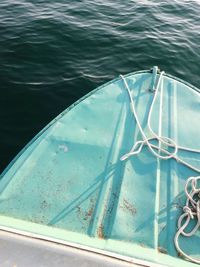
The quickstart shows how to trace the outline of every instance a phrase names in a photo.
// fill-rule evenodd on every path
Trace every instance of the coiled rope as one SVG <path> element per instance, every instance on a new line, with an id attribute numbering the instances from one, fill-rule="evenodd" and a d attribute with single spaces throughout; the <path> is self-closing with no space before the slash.
<path id="1" fill-rule="evenodd" d="M 163 78 L 164 71 L 162 71 L 159 76 L 157 84 L 154 93 L 153 99 L 150 107 L 148 116 L 147 121 L 147 128 L 152 136 L 147 137 L 142 127 L 136 111 L 133 97 L 131 91 L 127 82 L 124 76 L 120 74 L 120 76 L 123 81 L 129 97 L 130 101 L 130 107 L 142 138 L 142 140 L 137 141 L 132 147 L 130 151 L 121 157 L 122 161 L 127 159 L 131 156 L 139 154 L 144 146 L 145 144 L 152 154 L 158 158 L 166 160 L 173 159 L 180 163 L 197 172 L 200 173 L 200 170 L 189 163 L 182 159 L 177 155 L 179 150 L 182 150 L 195 153 L 200 153 L 200 150 L 195 149 L 191 149 L 183 146 L 179 146 L 174 140 L 168 137 L 155 133 L 151 126 L 151 122 L 152 112 L 154 108 L 155 103 L 158 96 L 159 88 L 160 90 L 160 102 L 159 121 L 161 124 L 162 108 L 163 82 L 161 85 L 162 76 Z M 179 235 L 187 236 L 187 237 L 191 236 L 196 232 L 200 225 L 200 189 L 197 188 L 197 181 L 200 180 L 200 176 L 196 177 L 189 177 L 186 182 L 185 188 L 186 198 L 187 196 L 186 204 L 183 209 L 183 213 L 180 217 L 178 221 L 178 230 L 175 236 L 174 240 L 175 246 L 178 252 L 185 257 L 191 261 L 196 263 L 200 263 L 200 260 L 195 259 L 183 252 L 179 245 L 178 241 Z M 197 219 L 197 223 L 194 229 L 187 233 L 184 231 L 190 222 L 191 219 Z M 189 193 L 188 188 L 190 181 L 192 189 Z M 196 198 L 198 193 L 199 201 L 195 200 L 194 197 Z M 183 219 L 187 219 L 183 225 L 182 224 Z M 155 140 L 157 142 L 155 145 Z M 154 143 L 151 142 L 154 141 Z"/>
<path id="2" fill-rule="evenodd" d="M 195 259 L 192 257 L 188 255 L 180 248 L 178 240 L 180 235 L 182 235 L 186 237 L 189 237 L 195 234 L 198 229 L 200 225 L 200 187 L 198 187 L 198 180 L 200 180 L 200 176 L 196 177 L 191 177 L 187 179 L 185 186 L 185 193 L 187 197 L 185 206 L 183 207 L 183 211 L 184 213 L 179 217 L 178 222 L 178 230 L 175 236 L 174 240 L 175 246 L 178 252 L 186 258 L 195 263 L 196 263 L 200 264 L 200 260 Z M 193 229 L 189 232 L 185 232 L 186 227 L 190 224 L 190 220 L 196 220 L 197 222 Z M 189 191 L 189 185 L 191 189 L 190 193 Z M 185 220 L 185 223 L 183 223 L 183 220 Z"/>

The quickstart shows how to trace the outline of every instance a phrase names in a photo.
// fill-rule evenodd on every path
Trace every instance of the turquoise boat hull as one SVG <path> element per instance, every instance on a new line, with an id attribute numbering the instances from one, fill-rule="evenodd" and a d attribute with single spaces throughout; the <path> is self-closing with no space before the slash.
<path id="1" fill-rule="evenodd" d="M 142 260 L 144 265 L 159 264 L 170 266 L 193 266 L 193 264 L 180 258 L 174 246 L 174 237 L 177 230 L 177 221 L 182 211 L 185 199 L 183 191 L 186 179 L 199 174 L 173 159 L 163 160 L 156 158 L 145 145 L 140 153 L 123 161 L 119 159 L 129 151 L 135 142 L 141 138 L 137 125 L 130 108 L 130 101 L 122 79 L 118 78 L 96 89 L 78 101 L 62 113 L 48 125 L 26 146 L 1 175 L 0 186 L 0 230 L 59 243 L 109 256 L 113 256 L 128 262 Z M 161 128 L 158 129 L 159 100 L 156 102 L 152 114 L 152 124 L 153 130 L 176 141 L 180 145 L 195 149 L 200 148 L 199 140 L 200 132 L 200 91 L 189 84 L 167 74 L 163 74 L 163 107 Z M 126 80 L 130 87 L 135 100 L 135 104 L 138 116 L 144 130 L 153 96 L 151 89 L 157 77 L 150 71 L 141 71 L 125 75 Z M 181 239 L 181 244 L 188 253 L 198 258 L 200 254 L 198 243 L 200 236 L 198 231 L 193 239 Z M 183 151 L 178 151 L 179 157 L 198 168 L 200 158 L 200 154 Z"/>

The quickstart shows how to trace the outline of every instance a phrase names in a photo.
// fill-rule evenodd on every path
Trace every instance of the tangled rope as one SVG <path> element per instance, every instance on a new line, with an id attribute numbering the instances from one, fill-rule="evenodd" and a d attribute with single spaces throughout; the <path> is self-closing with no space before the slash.
<path id="1" fill-rule="evenodd" d="M 163 87 L 163 83 L 161 83 L 164 72 L 162 71 L 159 76 L 157 84 L 154 93 L 153 99 L 150 107 L 148 116 L 147 121 L 147 128 L 151 135 L 148 138 L 142 127 L 136 111 L 133 97 L 131 91 L 127 82 L 124 76 L 120 74 L 120 76 L 123 81 L 129 97 L 131 110 L 135 119 L 137 125 L 142 138 L 142 140 L 137 141 L 132 147 L 130 151 L 121 157 L 122 161 L 127 159 L 131 156 L 139 154 L 144 146 L 147 146 L 151 153 L 156 157 L 164 160 L 173 159 L 180 163 L 197 172 L 200 173 L 200 169 L 193 166 L 189 163 L 182 159 L 178 155 L 178 151 L 182 150 L 195 153 L 200 153 L 200 150 L 187 148 L 187 147 L 180 146 L 172 139 L 168 137 L 160 135 L 162 133 L 157 133 L 152 129 L 151 124 L 152 111 L 153 111 L 156 100 L 158 96 L 159 88 L 160 90 L 160 98 L 159 121 L 159 129 L 162 122 L 162 105 Z M 185 187 L 185 191 L 187 198 L 185 207 L 183 209 L 183 213 L 180 217 L 178 221 L 178 230 L 175 236 L 174 241 L 176 249 L 184 256 L 191 261 L 196 263 L 200 263 L 200 260 L 197 260 L 189 256 L 181 250 L 178 241 L 179 235 L 188 236 L 192 236 L 196 232 L 200 225 L 200 200 L 196 201 L 194 198 L 198 195 L 200 199 L 200 188 L 197 190 L 197 181 L 200 180 L 200 176 L 196 177 L 191 177 L 187 179 Z M 191 232 L 187 233 L 184 231 L 190 222 L 191 219 L 197 219 L 197 224 Z M 188 188 L 190 181 L 192 189 L 189 193 Z M 182 226 L 183 219 L 186 219 L 185 224 L 184 222 Z"/>
<path id="2" fill-rule="evenodd" d="M 174 240 L 175 246 L 178 252 L 186 258 L 193 262 L 200 264 L 200 260 L 195 259 L 188 255 L 180 248 L 178 240 L 180 235 L 184 236 L 189 237 L 195 234 L 198 229 L 200 225 L 200 187 L 198 187 L 198 180 L 200 180 L 200 176 L 196 176 L 198 177 L 191 177 L 187 179 L 185 186 L 185 193 L 187 197 L 185 206 L 183 207 L 183 211 L 184 213 L 179 217 L 178 222 L 178 230 L 175 236 Z M 196 220 L 197 222 L 193 229 L 189 232 L 185 232 L 185 230 L 190 223 L 191 220 Z M 190 193 L 189 191 L 189 185 L 191 189 Z M 186 221 L 183 223 L 184 219 Z"/>

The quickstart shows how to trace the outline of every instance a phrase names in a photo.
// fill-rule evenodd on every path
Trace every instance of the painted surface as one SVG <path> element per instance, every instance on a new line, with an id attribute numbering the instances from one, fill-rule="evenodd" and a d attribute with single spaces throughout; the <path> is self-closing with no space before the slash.
<path id="1" fill-rule="evenodd" d="M 155 158 L 145 147 L 139 155 L 130 158 L 124 162 L 120 162 L 120 156 L 129 151 L 135 141 L 140 139 L 133 115 L 130 111 L 129 99 L 121 79 L 116 79 L 94 91 L 75 105 L 64 112 L 40 133 L 24 150 L 3 174 L 0 183 L 0 224 L 6 226 L 73 242 L 118 253 L 123 255 L 132 256 L 160 263 L 164 261 L 169 265 L 176 266 L 180 263 L 185 266 L 190 264 L 179 259 L 173 244 L 177 220 L 181 211 L 180 206 L 184 203 L 185 197 L 183 193 L 184 183 L 188 176 L 196 174 L 192 171 L 172 160 L 162 161 Z M 176 80 L 170 76 L 165 75 L 163 79 L 164 87 L 164 92 L 162 122 L 162 134 L 175 140 L 179 145 L 200 149 L 199 139 L 200 133 L 200 93 L 189 85 Z M 125 76 L 132 91 L 140 121 L 145 128 L 149 108 L 154 94 L 148 90 L 151 86 L 153 74 L 147 72 L 139 72 Z M 182 244 L 189 253 L 199 256 L 198 245 L 199 235 L 192 239 L 182 240 Z M 200 156 L 193 153 L 179 152 L 179 156 L 198 167 Z M 154 108 L 152 123 L 154 130 L 158 132 L 158 119 L 159 101 Z"/>

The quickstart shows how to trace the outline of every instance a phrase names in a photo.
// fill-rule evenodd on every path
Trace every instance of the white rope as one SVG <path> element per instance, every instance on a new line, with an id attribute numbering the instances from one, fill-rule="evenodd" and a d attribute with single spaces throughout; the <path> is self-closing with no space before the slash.
<path id="1" fill-rule="evenodd" d="M 159 135 L 153 130 L 151 126 L 151 121 L 152 113 L 157 98 L 162 77 L 165 72 L 161 72 L 158 80 L 156 88 L 154 92 L 154 96 L 150 107 L 148 116 L 147 121 L 147 127 L 152 137 L 147 137 L 140 123 L 136 110 L 133 98 L 130 89 L 126 80 L 124 76 L 120 75 L 124 83 L 130 99 L 131 110 L 133 114 L 140 133 L 142 137 L 142 140 L 137 141 L 132 147 L 130 151 L 121 157 L 122 161 L 127 159 L 131 156 L 136 155 L 140 153 L 144 145 L 146 145 L 152 154 L 158 158 L 166 160 L 169 159 L 174 159 L 178 162 L 182 164 L 195 171 L 200 173 L 200 170 L 184 160 L 180 158 L 177 154 L 179 149 L 180 150 L 196 153 L 200 153 L 200 150 L 196 149 L 191 149 L 183 146 L 179 146 L 174 140 L 168 137 Z M 180 235 L 187 236 L 191 236 L 196 232 L 200 225 L 200 188 L 198 189 L 196 188 L 197 184 L 197 180 L 200 180 L 200 176 L 196 177 L 191 177 L 187 179 L 185 187 L 185 191 L 187 198 L 185 207 L 183 209 L 184 213 L 180 217 L 178 221 L 178 230 L 175 236 L 174 241 L 177 250 L 184 256 L 191 261 L 196 263 L 200 263 L 200 261 L 193 258 L 184 253 L 179 246 L 178 239 Z M 191 219 L 197 218 L 197 224 L 191 232 L 186 233 L 184 230 L 188 225 Z M 162 113 L 162 102 L 160 103 L 159 118 L 159 124 L 161 123 Z M 192 190 L 188 194 L 188 186 L 191 181 L 192 185 Z M 199 195 L 199 201 L 194 200 L 194 196 L 196 197 L 197 192 Z M 162 147 L 165 146 L 174 150 L 172 152 Z M 160 98 L 162 97 L 163 88 L 162 83 L 160 91 L 161 91 Z M 183 225 L 182 224 L 183 219 L 187 219 Z M 162 125 L 159 125 L 159 130 Z M 157 144 L 154 144 L 156 140 Z M 159 100 L 162 101 L 162 99 Z M 151 142 L 154 141 L 154 143 Z"/>
<path id="2" fill-rule="evenodd" d="M 120 76 L 123 80 L 129 95 L 130 100 L 131 104 L 131 109 L 133 113 L 140 132 L 142 136 L 143 140 L 143 141 L 136 142 L 136 143 L 132 148 L 129 153 L 128 153 L 121 158 L 121 160 L 125 160 L 126 159 L 132 155 L 137 154 L 142 150 L 143 145 L 147 145 L 150 151 L 157 157 L 163 159 L 167 159 L 171 158 L 175 155 L 176 155 L 178 149 L 176 143 L 171 139 L 167 137 L 158 136 L 152 129 L 150 123 L 151 116 L 154 104 L 157 96 L 158 90 L 160 84 L 161 78 L 164 72 L 163 71 L 160 75 L 155 92 L 155 93 L 150 109 L 148 117 L 148 121 L 147 124 L 149 129 L 152 134 L 153 138 L 154 139 L 155 139 L 159 142 L 171 147 L 174 147 L 174 152 L 170 153 L 164 149 L 157 146 L 155 146 L 149 142 L 152 138 L 147 138 L 143 130 L 139 120 L 137 114 L 132 96 L 131 97 L 131 92 L 125 78 L 121 75 Z M 158 149 L 167 155 L 163 156 L 155 151 Z M 135 151 L 135 149 L 138 145 L 139 143 L 140 145 L 139 152 Z"/>
<path id="3" fill-rule="evenodd" d="M 200 225 L 200 186 L 198 189 L 198 180 L 200 180 L 200 176 L 196 176 L 198 177 L 191 177 L 187 179 L 185 186 L 185 193 L 187 197 L 185 206 L 183 207 L 183 211 L 184 213 L 179 217 L 178 222 L 178 230 L 175 236 L 174 240 L 175 246 L 177 250 L 180 254 L 181 255 L 193 262 L 196 263 L 200 264 L 200 258 L 199 260 L 192 257 L 188 255 L 180 248 L 178 240 L 179 240 L 179 236 L 182 235 L 188 237 L 189 237 L 195 234 L 198 229 Z M 186 232 L 185 230 L 189 224 L 191 220 L 196 220 L 197 222 L 193 229 L 189 232 Z M 188 190 L 189 186 L 191 187 L 191 191 Z M 185 223 L 182 222 L 185 220 Z"/>
<path id="4" fill-rule="evenodd" d="M 178 146 L 175 141 L 168 137 L 162 136 L 158 136 L 153 130 L 151 126 L 151 117 L 152 113 L 158 93 L 159 89 L 160 82 L 164 72 L 161 72 L 155 91 L 153 99 L 150 107 L 149 114 L 147 120 L 147 126 L 152 136 L 153 137 L 147 137 L 143 130 L 141 125 L 136 111 L 134 102 L 130 89 L 126 80 L 123 75 L 120 75 L 124 83 L 128 93 L 130 99 L 131 109 L 135 119 L 143 140 L 137 141 L 133 146 L 130 151 L 121 157 L 122 161 L 129 158 L 130 156 L 135 155 L 140 153 L 144 145 L 147 145 L 149 149 L 152 153 L 154 155 L 158 158 L 168 160 L 166 159 L 174 158 L 176 161 L 181 163 L 195 171 L 200 173 L 200 169 L 197 168 L 180 158 L 177 155 L 178 150 L 183 150 L 196 153 L 200 153 L 200 150 L 187 148 L 182 146 Z M 155 140 L 159 143 L 169 147 L 173 148 L 173 152 L 171 152 L 157 145 L 152 144 L 151 141 L 152 141 Z M 163 156 L 157 152 L 157 150 L 165 154 L 164 156 Z"/>

